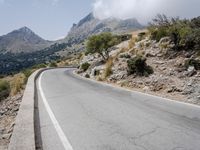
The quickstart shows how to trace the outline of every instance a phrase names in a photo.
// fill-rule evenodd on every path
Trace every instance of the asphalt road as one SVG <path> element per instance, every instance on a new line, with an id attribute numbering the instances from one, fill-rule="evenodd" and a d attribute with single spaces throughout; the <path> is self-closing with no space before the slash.
<path id="1" fill-rule="evenodd" d="M 118 88 L 111 87 L 111 86 L 83 79 L 73 74 L 73 69 L 55 69 L 46 71 L 41 75 L 37 83 L 39 94 L 39 109 L 41 136 L 43 148 L 45 150 L 109 150 L 200 150 L 200 107 L 196 107 L 192 105 L 179 103 L 161 98 L 136 92 L 132 92 Z"/>

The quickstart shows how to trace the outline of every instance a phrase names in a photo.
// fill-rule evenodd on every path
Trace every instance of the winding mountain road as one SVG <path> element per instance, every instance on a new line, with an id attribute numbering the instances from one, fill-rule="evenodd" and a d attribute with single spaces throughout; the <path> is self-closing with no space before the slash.
<path id="1" fill-rule="evenodd" d="M 176 102 L 153 96 L 136 92 L 133 92 L 101 83 L 84 79 L 73 74 L 73 69 L 54 69 L 43 72 L 40 76 L 37 82 L 38 95 L 39 117 L 42 146 L 44 150 L 200 150 L 200 107 Z"/>

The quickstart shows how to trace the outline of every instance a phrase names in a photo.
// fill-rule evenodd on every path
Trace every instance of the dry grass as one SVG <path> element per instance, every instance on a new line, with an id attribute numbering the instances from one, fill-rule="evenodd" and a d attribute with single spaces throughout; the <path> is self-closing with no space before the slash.
<path id="1" fill-rule="evenodd" d="M 11 91 L 10 95 L 13 96 L 17 94 L 19 92 L 24 88 L 24 84 L 25 78 L 24 74 L 19 73 L 19 74 L 14 75 L 10 80 L 10 83 Z"/>
<path id="2" fill-rule="evenodd" d="M 99 76 L 95 79 L 98 81 L 103 81 L 102 77 L 100 76 Z"/>
<path id="3" fill-rule="evenodd" d="M 137 39 L 134 37 L 132 37 L 129 42 L 129 49 L 132 49 L 135 45 Z"/>
<path id="4" fill-rule="evenodd" d="M 113 57 L 109 58 L 105 65 L 105 69 L 103 74 L 103 78 L 104 80 L 112 74 L 113 58 L 111 58 Z"/>

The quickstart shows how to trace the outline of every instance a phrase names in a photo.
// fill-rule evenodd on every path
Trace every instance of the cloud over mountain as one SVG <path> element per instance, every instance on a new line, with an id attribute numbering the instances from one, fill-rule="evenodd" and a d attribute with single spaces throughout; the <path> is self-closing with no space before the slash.
<path id="1" fill-rule="evenodd" d="M 149 22 L 155 15 L 159 13 L 163 14 L 163 13 L 169 16 L 178 16 L 186 18 L 195 17 L 199 15 L 200 15 L 200 11 L 199 7 L 200 5 L 200 1 L 198 0 L 96 0 L 94 4 L 93 5 L 93 12 L 96 18 L 103 19 L 110 17 L 114 17 L 122 19 L 132 18 L 133 17 L 139 20 L 140 22 L 145 23 Z"/>

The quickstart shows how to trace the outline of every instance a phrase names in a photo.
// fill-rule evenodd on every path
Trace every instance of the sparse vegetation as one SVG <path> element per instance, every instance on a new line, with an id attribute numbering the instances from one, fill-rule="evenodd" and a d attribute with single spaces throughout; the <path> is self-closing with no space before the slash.
<path id="1" fill-rule="evenodd" d="M 53 62 L 50 63 L 49 67 L 54 67 L 52 68 L 57 67 L 57 63 L 53 61 Z"/>
<path id="2" fill-rule="evenodd" d="M 184 67 L 185 65 L 186 69 L 190 66 L 195 66 L 193 67 L 197 70 L 200 70 L 200 59 L 188 59 L 190 60 L 186 60 Z"/>
<path id="3" fill-rule="evenodd" d="M 191 20 L 185 20 L 187 19 L 182 20 L 178 18 L 169 18 L 164 15 L 157 15 L 157 16 L 150 25 L 149 30 L 151 35 L 151 39 L 158 41 L 162 38 L 167 36 L 170 37 L 170 38 L 174 45 L 174 49 L 177 50 L 200 50 L 200 17 L 195 18 Z"/>
<path id="4" fill-rule="evenodd" d="M 87 70 L 90 66 L 91 65 L 87 62 L 86 62 L 82 64 L 81 63 L 81 68 L 84 72 L 87 71 Z"/>
<path id="5" fill-rule="evenodd" d="M 146 37 L 147 33 L 145 32 L 142 32 L 138 33 L 137 41 L 141 41 L 142 40 Z"/>
<path id="6" fill-rule="evenodd" d="M 13 96 L 15 95 L 22 90 L 25 83 L 26 82 L 23 82 L 27 80 L 24 74 L 16 74 L 10 82 L 11 91 L 10 95 Z"/>
<path id="7" fill-rule="evenodd" d="M 0 80 L 0 100 L 1 100 L 9 96 L 10 92 L 10 85 L 8 81 L 4 80 Z"/>
<path id="8" fill-rule="evenodd" d="M 118 57 L 123 58 L 130 59 L 131 57 L 132 56 L 126 53 L 124 54 L 122 54 Z"/>
<path id="9" fill-rule="evenodd" d="M 90 78 L 90 75 L 88 74 L 85 75 L 86 78 Z"/>
<path id="10" fill-rule="evenodd" d="M 110 59 L 106 62 L 105 67 L 105 69 L 103 75 L 104 80 L 105 79 L 111 75 L 112 73 L 113 59 L 114 58 L 108 58 Z"/>
<path id="11" fill-rule="evenodd" d="M 142 56 L 137 56 L 133 58 L 132 58 L 127 61 L 128 66 L 128 70 L 127 71 L 129 75 L 134 74 L 141 76 L 147 76 L 153 73 L 153 71 L 152 67 L 148 66 L 146 63 L 146 58 L 145 58 Z"/>
<path id="12" fill-rule="evenodd" d="M 92 53 L 91 54 L 95 53 L 99 53 L 105 62 L 106 61 L 109 59 L 109 49 L 120 42 L 119 38 L 117 37 L 119 36 L 115 36 L 110 33 L 100 33 L 102 34 L 91 36 L 88 40 L 87 45 L 87 49 L 86 54 Z"/>
<path id="13" fill-rule="evenodd" d="M 30 69 L 26 69 L 21 72 L 25 75 L 24 82 L 25 83 L 26 83 L 29 77 L 33 72 L 33 70 L 29 68 Z"/>
<path id="14" fill-rule="evenodd" d="M 134 47 L 136 42 L 136 38 L 134 37 L 130 39 L 129 44 L 129 49 L 133 48 Z"/>

